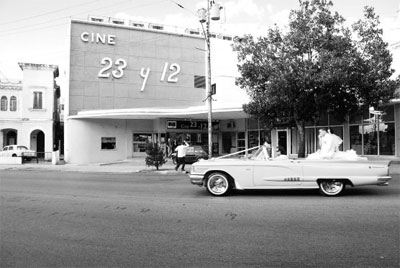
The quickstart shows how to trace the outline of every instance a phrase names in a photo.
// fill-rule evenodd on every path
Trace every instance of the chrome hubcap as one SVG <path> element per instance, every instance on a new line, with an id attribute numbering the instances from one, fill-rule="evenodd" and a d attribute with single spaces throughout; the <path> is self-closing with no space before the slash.
<path id="1" fill-rule="evenodd" d="M 219 176 L 215 176 L 210 178 L 208 184 L 211 191 L 216 194 L 221 194 L 225 192 L 228 184 L 225 178 Z"/>
<path id="2" fill-rule="evenodd" d="M 339 192 L 343 187 L 343 184 L 340 182 L 331 181 L 329 182 L 323 182 L 322 185 L 323 190 L 327 193 L 332 194 Z"/>

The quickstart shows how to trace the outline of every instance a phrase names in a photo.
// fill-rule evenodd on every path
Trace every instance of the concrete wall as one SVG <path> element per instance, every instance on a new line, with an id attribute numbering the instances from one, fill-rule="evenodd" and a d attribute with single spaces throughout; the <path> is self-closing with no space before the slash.
<path id="1" fill-rule="evenodd" d="M 70 119 L 66 121 L 65 135 L 68 145 L 65 150 L 65 160 L 69 163 L 86 163 L 109 162 L 127 159 L 128 151 L 127 153 L 129 138 L 127 135 L 127 128 L 125 120 L 84 120 Z M 101 150 L 101 137 L 116 137 L 116 146 L 115 150 Z"/>
<path id="2" fill-rule="evenodd" d="M 177 107 L 204 106 L 205 88 L 194 88 L 194 75 L 205 76 L 205 58 L 204 51 L 197 49 L 205 47 L 203 38 L 185 36 L 159 31 L 146 31 L 142 29 L 103 24 L 99 24 L 81 21 L 72 21 L 71 30 L 69 96 L 69 115 L 76 115 L 79 111 L 92 110 L 124 109 L 146 107 Z M 104 43 L 91 40 L 92 34 L 99 34 L 114 37 L 114 41 Z M 127 64 L 123 67 L 122 60 Z M 120 77 L 114 77 L 116 73 Z"/>

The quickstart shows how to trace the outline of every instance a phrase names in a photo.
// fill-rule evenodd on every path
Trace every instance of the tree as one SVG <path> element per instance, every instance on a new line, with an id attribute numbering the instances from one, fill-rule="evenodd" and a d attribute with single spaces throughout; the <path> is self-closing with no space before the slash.
<path id="1" fill-rule="evenodd" d="M 160 169 L 158 168 L 167 162 L 164 153 L 160 146 L 156 143 L 150 143 L 147 145 L 146 152 L 147 155 L 145 159 L 147 167 L 148 166 L 155 166 L 157 170 Z"/>
<path id="2" fill-rule="evenodd" d="M 289 24 L 286 32 L 276 27 L 269 29 L 265 37 L 259 37 L 256 41 L 250 34 L 235 40 L 233 47 L 238 53 L 238 68 L 241 75 L 236 81 L 237 85 L 246 89 L 250 97 L 250 102 L 244 106 L 245 112 L 262 121 L 267 127 L 272 128 L 281 125 L 296 126 L 300 137 L 298 154 L 300 158 L 305 156 L 305 122 L 316 122 L 321 114 L 329 112 L 333 116 L 344 121 L 346 115 L 359 109 L 362 104 L 366 105 L 387 101 L 393 96 L 394 89 L 399 80 L 390 82 L 390 75 L 394 72 L 390 68 L 391 58 L 380 32 L 377 29 L 376 18 L 370 8 L 364 20 L 360 20 L 355 28 L 358 34 L 365 37 L 354 41 L 351 31 L 343 26 L 344 18 L 336 12 L 332 13 L 330 9 L 333 3 L 321 0 L 303 1 L 299 0 L 300 6 L 298 10 L 292 10 L 289 17 Z M 381 62 L 380 70 L 370 70 L 374 65 L 368 62 L 373 57 L 376 65 Z M 373 34 L 375 45 L 369 43 Z M 376 47 L 381 50 L 375 52 Z M 378 80 L 376 74 L 380 75 Z"/>

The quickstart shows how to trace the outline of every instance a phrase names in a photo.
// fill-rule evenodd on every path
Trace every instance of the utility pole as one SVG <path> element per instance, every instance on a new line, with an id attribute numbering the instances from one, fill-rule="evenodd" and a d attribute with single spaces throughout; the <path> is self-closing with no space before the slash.
<path id="1" fill-rule="evenodd" d="M 207 81 L 206 85 L 207 97 L 206 97 L 208 109 L 208 146 L 209 156 L 212 157 L 212 128 L 213 130 L 212 121 L 212 98 L 213 92 L 212 92 L 211 69 L 211 56 L 210 33 L 210 19 L 219 20 L 219 12 L 220 8 L 219 4 L 216 4 L 214 0 L 207 0 L 207 10 L 201 9 L 198 12 L 200 21 L 202 25 L 204 35 L 206 44 L 207 72 Z M 206 22 L 206 28 L 204 32 L 203 22 Z"/>
<path id="2" fill-rule="evenodd" d="M 212 157 L 212 99 L 211 78 L 211 57 L 210 36 L 210 2 L 207 0 L 207 10 L 208 12 L 206 28 L 206 34 L 207 56 L 207 90 L 208 112 L 208 144 L 209 156 Z"/>

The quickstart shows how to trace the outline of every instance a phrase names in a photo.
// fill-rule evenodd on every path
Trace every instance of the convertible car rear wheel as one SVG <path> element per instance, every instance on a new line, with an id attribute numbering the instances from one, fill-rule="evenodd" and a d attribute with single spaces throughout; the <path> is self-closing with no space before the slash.
<path id="1" fill-rule="evenodd" d="M 208 192 L 215 196 L 220 196 L 227 195 L 230 191 L 232 187 L 232 183 L 229 179 L 228 175 L 219 172 L 215 172 L 210 174 L 207 179 L 206 186 Z"/>
<path id="2" fill-rule="evenodd" d="M 342 194 L 345 189 L 345 183 L 341 181 L 333 180 L 323 180 L 319 182 L 319 186 L 320 192 L 322 195 L 329 196 L 336 196 Z"/>

